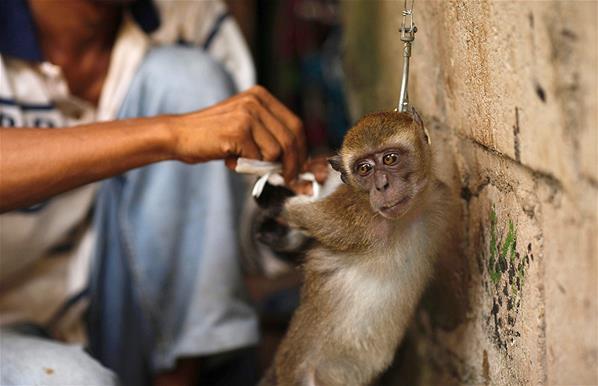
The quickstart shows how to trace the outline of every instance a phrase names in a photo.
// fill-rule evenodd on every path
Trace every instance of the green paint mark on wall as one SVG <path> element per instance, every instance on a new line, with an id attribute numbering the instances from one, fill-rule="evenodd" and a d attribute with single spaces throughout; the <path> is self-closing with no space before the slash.
<path id="1" fill-rule="evenodd" d="M 507 236 L 502 249 L 501 256 L 505 258 L 509 253 L 510 257 L 510 261 L 513 262 L 514 260 L 516 249 L 515 251 L 516 241 L 516 231 L 513 223 L 511 219 L 509 219 L 508 224 L 508 231 Z"/>
<path id="2" fill-rule="evenodd" d="M 507 257 L 512 265 L 515 264 L 516 251 L 517 231 L 511 219 L 508 220 L 508 230 L 505 238 L 503 242 L 498 239 L 497 226 L 497 217 L 494 205 L 489 215 L 490 219 L 490 243 L 489 248 L 488 271 L 491 280 L 495 285 L 499 282 L 502 276 L 502 273 L 506 272 L 508 268 Z"/>
<path id="3" fill-rule="evenodd" d="M 493 205 L 489 213 L 489 225 L 484 233 L 488 236 L 483 239 L 488 240 L 487 260 L 486 265 L 488 273 L 486 284 L 492 283 L 493 285 L 484 285 L 492 298 L 492 307 L 489 312 L 489 331 L 493 340 L 499 349 L 508 351 L 509 344 L 522 334 L 517 329 L 516 325 L 520 308 L 523 298 L 523 284 L 530 262 L 532 247 L 529 242 L 526 254 L 522 256 L 517 250 L 518 240 L 517 227 L 512 220 L 508 218 L 499 222 L 495 206 Z"/>
<path id="4" fill-rule="evenodd" d="M 496 230 L 497 218 L 495 208 L 493 207 L 490 213 L 490 222 L 491 220 L 490 229 L 490 253 L 488 263 L 488 271 L 491 279 L 494 284 L 498 283 L 501 277 L 501 271 L 497 269 L 497 262 L 496 260 L 498 248 L 497 247 L 497 234 Z"/>

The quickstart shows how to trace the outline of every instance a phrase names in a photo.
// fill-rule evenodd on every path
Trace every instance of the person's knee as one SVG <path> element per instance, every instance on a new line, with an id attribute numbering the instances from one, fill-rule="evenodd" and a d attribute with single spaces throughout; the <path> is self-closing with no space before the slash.
<path id="1" fill-rule="evenodd" d="M 198 47 L 176 46 L 155 47 L 149 51 L 139 70 L 143 83 L 144 99 L 149 99 L 162 104 L 162 108 L 165 112 L 182 113 L 206 107 L 229 97 L 235 92 L 235 87 L 230 77 L 222 65 L 217 62 L 204 51 Z"/>

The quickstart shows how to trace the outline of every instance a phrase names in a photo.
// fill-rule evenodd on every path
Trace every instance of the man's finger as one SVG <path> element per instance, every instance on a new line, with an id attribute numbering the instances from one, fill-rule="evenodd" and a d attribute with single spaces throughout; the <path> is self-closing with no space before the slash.
<path id="1" fill-rule="evenodd" d="M 329 171 L 328 164 L 328 160 L 326 156 L 321 156 L 321 155 L 311 159 L 304 165 L 303 170 L 305 172 L 311 172 L 315 176 L 317 183 L 324 183 L 328 177 Z"/>
<path id="2" fill-rule="evenodd" d="M 275 137 L 272 132 L 265 128 L 260 120 L 256 118 L 252 125 L 252 131 L 253 139 L 258 148 L 263 160 L 270 161 L 276 161 L 280 156 L 282 151 L 281 146 Z"/>
<path id="3" fill-rule="evenodd" d="M 289 186 L 290 189 L 297 194 L 306 195 L 312 195 L 313 193 L 313 186 L 312 182 L 308 181 L 299 181 L 297 180 L 290 183 Z"/>
<path id="4" fill-rule="evenodd" d="M 297 153 L 288 150 L 283 152 L 283 157 L 282 161 L 283 165 L 283 175 L 285 182 L 289 183 L 297 178 L 300 166 L 298 160 Z"/>
<path id="5" fill-rule="evenodd" d="M 235 170 L 237 163 L 238 158 L 235 156 L 227 156 L 224 161 L 226 167 L 232 170 Z"/>
<path id="6" fill-rule="evenodd" d="M 248 130 L 242 139 L 242 140 L 235 144 L 234 151 L 230 156 L 238 156 L 250 159 L 262 160 L 262 155 L 258 146 L 254 141 L 252 130 Z"/>
<path id="7" fill-rule="evenodd" d="M 247 92 L 257 97 L 268 110 L 287 128 L 295 134 L 299 157 L 299 163 L 303 164 L 307 157 L 307 152 L 306 141 L 301 120 L 264 88 L 260 86 L 255 86 L 250 89 Z"/>
<path id="8" fill-rule="evenodd" d="M 285 180 L 288 182 L 295 178 L 298 174 L 300 169 L 299 155 L 300 151 L 295 134 L 279 122 L 277 118 L 272 115 L 270 111 L 261 105 L 255 106 L 254 107 L 258 113 L 261 121 L 278 143 L 282 153 L 283 171 L 285 176 Z"/>

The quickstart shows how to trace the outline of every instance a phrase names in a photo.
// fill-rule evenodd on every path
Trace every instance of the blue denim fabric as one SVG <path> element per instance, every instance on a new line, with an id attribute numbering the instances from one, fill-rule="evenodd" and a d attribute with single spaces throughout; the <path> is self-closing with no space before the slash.
<path id="1" fill-rule="evenodd" d="M 233 196 L 240 191 L 239 179 L 220 162 L 192 165 L 175 162 L 162 162 L 138 169 L 103 182 L 99 193 L 94 221 L 97 242 L 90 286 L 92 295 L 88 321 L 92 354 L 121 377 L 124 384 L 132 386 L 144 384 L 152 372 L 172 367 L 177 357 L 213 354 L 256 344 L 258 337 L 256 315 L 244 295 L 236 230 L 238 217 Z M 234 94 L 234 86 L 222 67 L 198 48 L 173 46 L 152 49 L 147 55 L 133 81 L 118 118 L 149 116 L 159 114 L 188 112 L 211 105 Z"/>

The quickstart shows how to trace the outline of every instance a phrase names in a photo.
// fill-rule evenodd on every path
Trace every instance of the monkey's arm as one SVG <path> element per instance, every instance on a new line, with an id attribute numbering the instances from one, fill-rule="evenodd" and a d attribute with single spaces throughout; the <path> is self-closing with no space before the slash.
<path id="1" fill-rule="evenodd" d="M 304 230 L 320 243 L 333 250 L 342 251 L 350 250 L 355 251 L 369 247 L 372 240 L 372 220 L 376 215 L 371 209 L 367 197 L 357 194 L 347 185 L 341 185 L 330 195 L 318 201 L 312 202 L 300 197 L 291 198 L 285 205 L 282 216 L 290 225 Z"/>

